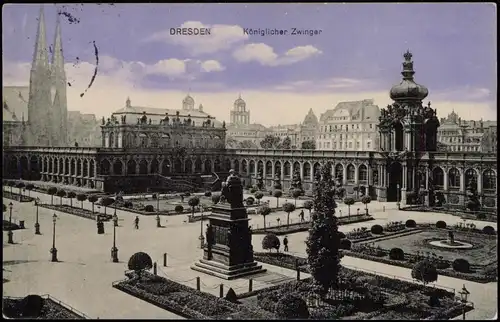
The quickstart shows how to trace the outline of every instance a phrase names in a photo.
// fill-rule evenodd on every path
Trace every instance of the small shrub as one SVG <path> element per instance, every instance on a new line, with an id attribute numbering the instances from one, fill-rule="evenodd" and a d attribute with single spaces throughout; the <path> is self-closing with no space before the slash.
<path id="1" fill-rule="evenodd" d="M 252 187 L 252 189 L 251 187 L 249 191 L 251 191 L 249 192 L 253 194 L 253 193 L 257 192 L 257 189 Z"/>
<path id="2" fill-rule="evenodd" d="M 275 311 L 278 317 L 282 319 L 308 319 L 310 315 L 308 309 L 306 302 L 298 295 L 294 294 L 285 294 L 276 304 Z"/>
<path id="3" fill-rule="evenodd" d="M 253 205 L 255 201 L 255 198 L 250 196 L 246 199 L 246 204 L 249 205 Z"/>
<path id="4" fill-rule="evenodd" d="M 127 208 L 131 208 L 133 207 L 133 203 L 130 201 L 125 201 L 124 203 L 124 207 Z"/>
<path id="5" fill-rule="evenodd" d="M 481 213 L 477 214 L 476 218 L 479 220 L 485 220 L 486 218 L 486 214 L 484 213 Z"/>
<path id="6" fill-rule="evenodd" d="M 374 234 L 379 235 L 383 233 L 383 227 L 380 225 L 376 224 L 371 227 L 371 233 Z"/>
<path id="7" fill-rule="evenodd" d="M 190 192 L 186 192 L 185 191 L 184 196 L 187 197 L 191 196 L 191 193 Z"/>
<path id="8" fill-rule="evenodd" d="M 452 264 L 453 269 L 458 272 L 466 273 L 470 272 L 470 264 L 467 260 L 459 258 L 457 259 L 455 259 Z"/>
<path id="9" fill-rule="evenodd" d="M 351 249 L 351 246 L 352 244 L 350 240 L 344 238 L 340 240 L 340 249 L 349 250 Z"/>
<path id="10" fill-rule="evenodd" d="M 212 196 L 212 192 L 210 191 L 206 191 L 204 194 L 205 197 L 211 197 Z"/>
<path id="11" fill-rule="evenodd" d="M 429 306 L 434 307 L 438 307 L 440 306 L 440 302 L 439 297 L 437 294 L 434 293 L 430 295 L 429 300 L 428 302 Z"/>
<path id="12" fill-rule="evenodd" d="M 153 265 L 151 257 L 147 254 L 143 252 L 138 252 L 131 256 L 128 262 L 128 267 L 130 270 L 134 270 L 139 275 L 141 271 L 151 269 Z"/>
<path id="13" fill-rule="evenodd" d="M 483 233 L 490 235 L 494 235 L 496 233 L 495 230 L 492 226 L 486 226 L 482 229 Z"/>
<path id="14" fill-rule="evenodd" d="M 262 248 L 266 250 L 276 249 L 276 251 L 278 251 L 280 247 L 280 241 L 278 237 L 274 234 L 273 233 L 269 233 L 263 238 L 262 243 Z"/>
<path id="15" fill-rule="evenodd" d="M 176 213 L 182 213 L 184 211 L 184 207 L 181 205 L 176 205 L 174 209 Z"/>
<path id="16" fill-rule="evenodd" d="M 405 226 L 408 228 L 414 228 L 416 227 L 416 223 L 415 220 L 410 219 L 406 221 Z"/>
<path id="17" fill-rule="evenodd" d="M 23 319 L 24 318 L 37 318 L 41 315 L 44 304 L 44 302 L 43 298 L 38 295 L 29 295 L 24 298 L 21 301 L 18 305 L 19 305 L 19 310 L 21 311 Z"/>
<path id="18" fill-rule="evenodd" d="M 146 212 L 154 212 L 154 208 L 153 205 L 146 205 L 144 209 Z"/>
<path id="19" fill-rule="evenodd" d="M 436 224 L 436 228 L 443 229 L 445 229 L 447 226 L 446 222 L 442 221 L 437 221 Z"/>
<path id="20" fill-rule="evenodd" d="M 226 300 L 232 303 L 238 303 L 238 299 L 236 294 L 234 290 L 231 288 L 230 288 L 227 293 L 225 297 L 225 301 Z"/>
<path id="21" fill-rule="evenodd" d="M 221 198 L 220 194 L 213 194 L 212 197 L 212 202 L 213 204 L 217 204 L 220 200 L 220 196 Z"/>
<path id="22" fill-rule="evenodd" d="M 400 248 L 392 248 L 389 253 L 389 258 L 393 260 L 400 260 L 398 261 L 404 260 L 404 251 Z"/>
<path id="23" fill-rule="evenodd" d="M 412 270 L 411 274 L 412 278 L 413 278 L 420 281 L 425 285 L 425 284 L 437 281 L 438 275 L 436 267 L 433 264 L 426 260 L 424 260 L 415 264 Z"/>

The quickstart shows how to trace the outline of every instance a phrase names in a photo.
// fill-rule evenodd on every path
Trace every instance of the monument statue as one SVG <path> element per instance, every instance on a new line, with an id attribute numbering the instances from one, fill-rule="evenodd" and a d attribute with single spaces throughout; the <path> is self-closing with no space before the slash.
<path id="1" fill-rule="evenodd" d="M 449 242 L 450 244 L 454 244 L 454 235 L 453 231 L 449 230 L 451 231 L 448 231 L 449 238 Z"/>
<path id="2" fill-rule="evenodd" d="M 274 184 L 274 188 L 280 190 L 282 189 L 281 180 L 280 175 L 278 174 L 275 175 Z"/>
<path id="3" fill-rule="evenodd" d="M 222 182 L 221 201 L 224 195 L 225 200 L 230 204 L 231 208 L 235 208 L 244 207 L 243 202 L 243 188 L 241 180 L 236 174 L 235 170 L 232 169 L 228 172 L 231 174 L 227 177 L 226 182 Z"/>
<path id="4" fill-rule="evenodd" d="M 297 168 L 294 172 L 292 179 L 291 186 L 290 190 L 299 190 L 303 192 L 302 181 L 301 182 L 300 172 Z"/>
<path id="5" fill-rule="evenodd" d="M 261 169 L 259 169 L 257 174 L 257 178 L 256 179 L 257 181 L 256 185 L 259 190 L 263 190 L 264 189 L 263 174 L 263 170 Z"/>

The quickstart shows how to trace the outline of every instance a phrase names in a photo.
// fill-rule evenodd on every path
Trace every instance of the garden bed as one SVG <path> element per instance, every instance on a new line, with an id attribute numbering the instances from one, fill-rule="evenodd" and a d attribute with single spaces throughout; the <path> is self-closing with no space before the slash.
<path id="1" fill-rule="evenodd" d="M 473 212 L 461 210 L 457 210 L 442 208 L 435 208 L 427 207 L 419 205 L 410 205 L 405 207 L 401 207 L 400 210 L 405 211 L 428 212 L 440 213 L 447 214 L 460 217 L 464 219 L 475 220 L 479 221 L 492 222 L 497 222 L 497 213 L 485 211 Z M 480 219 L 477 218 L 478 214 L 479 213 L 486 215 L 484 218 Z"/>
<path id="2" fill-rule="evenodd" d="M 3 197 L 6 198 L 18 201 L 19 202 L 32 202 L 36 199 L 35 198 L 27 196 L 12 192 L 6 191 L 4 189 L 3 193 Z M 14 188 L 17 189 L 19 188 Z"/>
<path id="3" fill-rule="evenodd" d="M 261 228 L 253 229 L 251 233 L 258 234 L 262 234 L 273 233 L 276 235 L 285 235 L 298 232 L 308 231 L 310 227 L 310 221 L 305 221 L 301 223 L 293 223 L 289 225 L 283 225 L 278 227 L 276 226 L 269 227 L 265 229 Z M 375 219 L 368 215 L 363 214 L 358 216 L 357 215 L 346 217 L 339 217 L 337 224 L 342 225 L 355 223 L 369 221 Z"/>
<path id="4" fill-rule="evenodd" d="M 16 230 L 17 230 L 21 229 L 19 225 L 15 223 L 11 222 L 10 222 L 7 220 L 3 220 L 3 227 L 2 225 L 3 231 Z"/>
<path id="5" fill-rule="evenodd" d="M 87 317 L 80 313 L 78 313 L 73 310 L 66 307 L 61 304 L 56 300 L 49 297 L 42 297 L 42 301 L 43 305 L 40 314 L 34 319 L 45 319 L 49 320 L 52 319 L 56 320 L 69 319 L 86 319 Z M 20 304 L 24 298 L 17 298 L 3 297 L 3 311 L 4 317 L 12 319 L 23 319 L 22 312 L 20 308 Z"/>
<path id="6" fill-rule="evenodd" d="M 92 213 L 92 211 L 85 209 L 74 207 L 69 206 L 71 205 L 62 204 L 64 205 L 48 204 L 39 204 L 40 207 L 67 213 L 78 216 L 83 218 L 90 219 L 95 221 L 97 218 L 98 213 Z M 113 216 L 108 214 L 108 221 L 111 216 Z"/>

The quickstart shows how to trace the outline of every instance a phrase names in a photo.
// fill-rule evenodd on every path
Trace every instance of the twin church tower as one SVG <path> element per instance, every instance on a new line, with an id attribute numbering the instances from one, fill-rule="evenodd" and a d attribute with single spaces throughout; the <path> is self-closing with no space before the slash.
<path id="1" fill-rule="evenodd" d="M 67 139 L 68 135 L 67 128 L 68 113 L 67 108 L 67 95 L 66 90 L 67 82 L 64 67 L 64 61 L 61 31 L 61 26 L 59 14 L 57 18 L 54 41 L 51 46 L 47 46 L 46 39 L 46 30 L 43 7 L 39 12 L 38 27 L 32 64 L 30 74 L 28 110 L 28 125 L 25 142 L 31 146 L 67 146 Z M 49 62 L 49 54 L 52 54 L 51 59 Z"/>

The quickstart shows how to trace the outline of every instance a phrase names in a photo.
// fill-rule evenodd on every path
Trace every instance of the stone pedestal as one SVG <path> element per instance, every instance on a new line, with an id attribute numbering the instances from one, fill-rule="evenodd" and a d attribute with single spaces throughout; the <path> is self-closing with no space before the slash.
<path id="1" fill-rule="evenodd" d="M 402 207 L 406 206 L 407 202 L 406 195 L 406 188 L 401 188 L 401 193 L 400 191 L 401 196 L 400 194 L 401 200 L 400 198 L 401 202 L 400 203 Z"/>
<path id="2" fill-rule="evenodd" d="M 213 234 L 213 238 L 210 242 L 207 235 L 207 241 L 203 248 L 203 259 L 195 263 L 191 268 L 197 271 L 228 280 L 239 278 L 245 276 L 267 272 L 253 260 L 253 251 L 251 243 L 252 236 L 251 231 L 248 226 L 249 221 L 245 207 L 232 208 L 230 204 L 217 204 L 212 207 L 212 212 L 208 217 Z"/>

